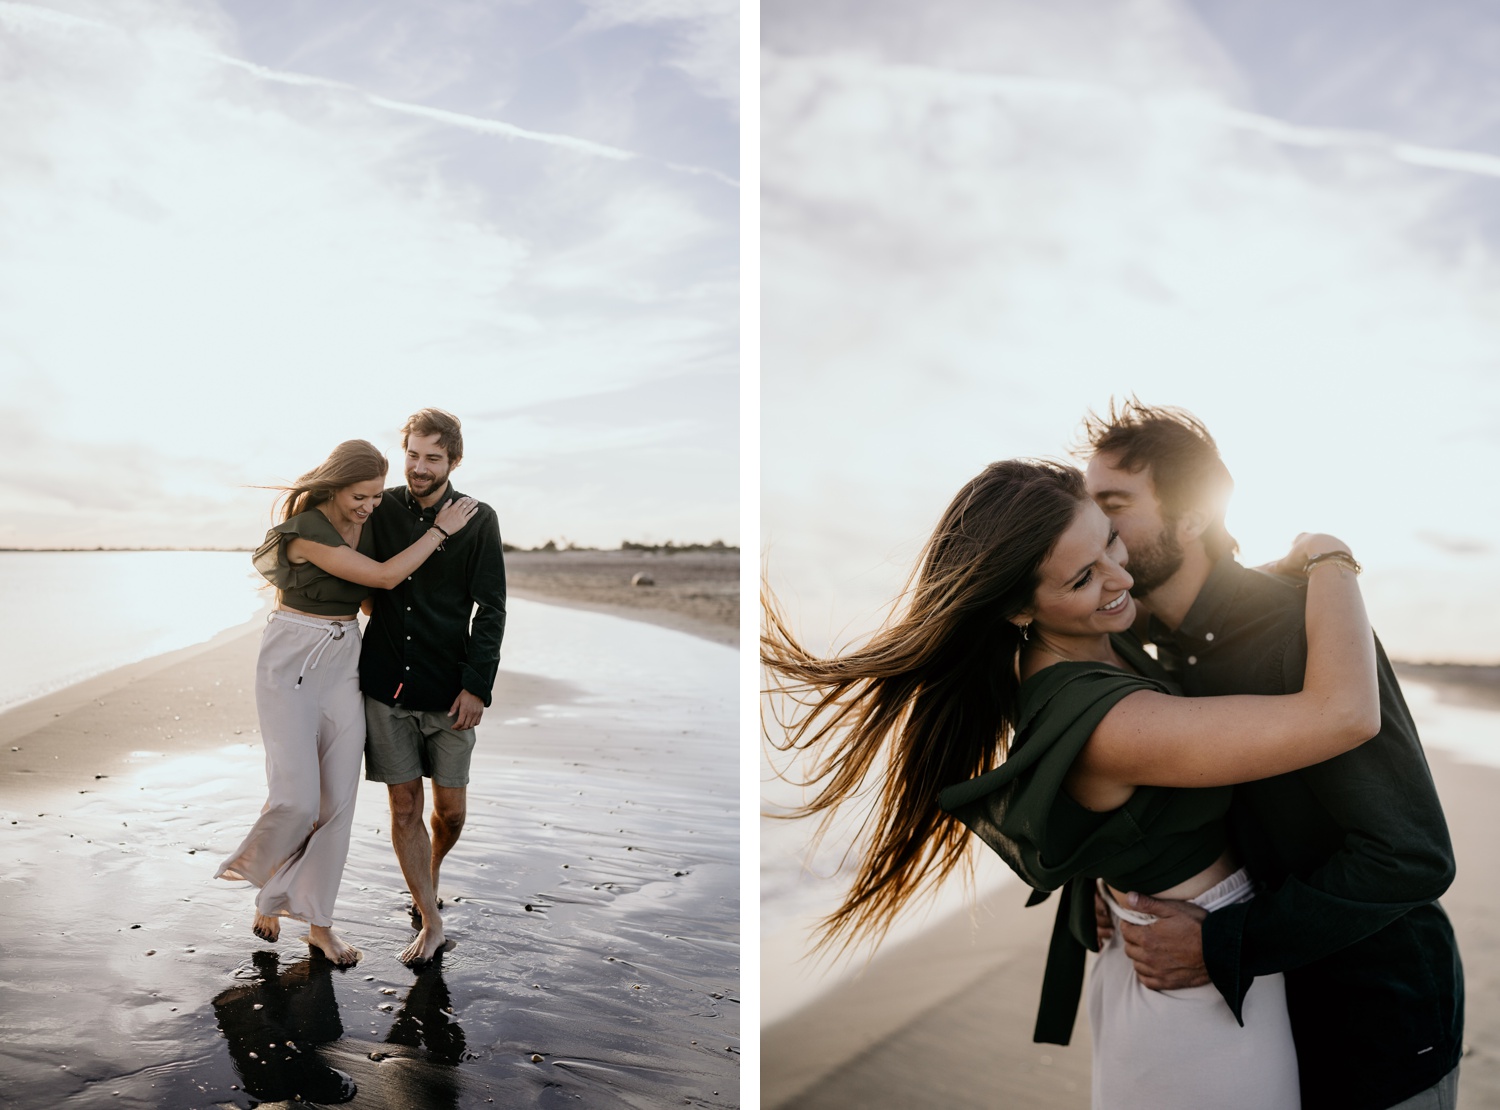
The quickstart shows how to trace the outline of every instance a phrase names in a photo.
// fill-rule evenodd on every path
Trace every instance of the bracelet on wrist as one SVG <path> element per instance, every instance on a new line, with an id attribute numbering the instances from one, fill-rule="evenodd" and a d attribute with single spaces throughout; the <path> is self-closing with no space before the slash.
<path id="1" fill-rule="evenodd" d="M 451 534 L 435 523 L 434 523 L 429 526 L 440 534 L 443 540 L 451 539 Z"/>
<path id="2" fill-rule="evenodd" d="M 1337 565 L 1349 570 L 1357 576 L 1362 572 L 1362 567 L 1356 559 L 1348 552 L 1335 550 L 1307 557 L 1303 569 L 1304 576 L 1317 566 L 1327 564 Z"/>

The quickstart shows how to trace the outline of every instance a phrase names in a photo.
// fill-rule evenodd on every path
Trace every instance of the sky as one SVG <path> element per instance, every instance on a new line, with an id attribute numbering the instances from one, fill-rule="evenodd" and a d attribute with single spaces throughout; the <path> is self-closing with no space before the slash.
<path id="1" fill-rule="evenodd" d="M 1361 581 L 1378 632 L 1395 658 L 1500 662 L 1500 519 L 1492 490 L 1500 450 L 1500 8 L 1446 0 L 1420 5 L 1274 0 L 937 0 L 919 7 L 893 0 L 767 0 L 762 9 L 762 569 L 801 633 L 820 648 L 872 630 L 953 492 L 991 460 L 1019 456 L 1067 457 L 1084 413 L 1125 397 L 1189 408 L 1209 425 L 1237 482 L 1227 521 L 1250 565 L 1278 557 L 1301 530 L 1333 532 L 1348 541 L 1367 569 Z"/>
<path id="2" fill-rule="evenodd" d="M 255 546 L 268 523 L 272 495 L 256 487 L 295 479 L 346 438 L 367 438 L 399 460 L 399 427 L 410 412 L 433 404 L 463 419 L 466 455 L 454 485 L 496 506 L 508 543 L 738 542 L 739 22 L 736 0 L 247 0 L 0 0 L 0 401 L 10 452 L 0 484 L 0 546 Z"/>

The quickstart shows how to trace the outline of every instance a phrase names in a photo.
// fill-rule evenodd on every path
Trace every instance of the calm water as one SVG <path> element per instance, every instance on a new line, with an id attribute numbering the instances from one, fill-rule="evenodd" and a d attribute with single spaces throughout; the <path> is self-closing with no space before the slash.
<path id="1" fill-rule="evenodd" d="M 256 588 L 263 581 L 251 568 L 248 552 L 0 552 L 0 611 L 6 615 L 6 634 L 0 638 L 0 710 L 123 665 L 207 640 L 217 633 L 253 618 L 271 599 L 270 591 Z"/>

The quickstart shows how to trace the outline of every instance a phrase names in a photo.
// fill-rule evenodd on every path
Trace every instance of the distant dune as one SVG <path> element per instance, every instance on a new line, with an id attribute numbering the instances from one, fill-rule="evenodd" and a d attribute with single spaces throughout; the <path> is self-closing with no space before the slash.
<path id="1" fill-rule="evenodd" d="M 739 554 L 735 548 L 717 552 L 675 552 L 670 554 L 636 551 L 514 551 L 505 555 L 508 589 L 518 596 L 576 607 L 615 613 L 677 629 L 734 647 L 738 642 L 739 602 Z"/>
<path id="2" fill-rule="evenodd" d="M 1455 703 L 1500 710 L 1500 665 L 1475 665 L 1444 663 L 1415 663 L 1393 661 L 1394 668 L 1400 678 L 1427 683 L 1436 689 L 1444 699 Z"/>

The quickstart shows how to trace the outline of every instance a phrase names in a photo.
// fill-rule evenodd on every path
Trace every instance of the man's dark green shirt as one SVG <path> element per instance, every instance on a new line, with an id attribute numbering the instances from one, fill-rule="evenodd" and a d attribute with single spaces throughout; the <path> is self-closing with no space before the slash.
<path id="1" fill-rule="evenodd" d="M 1283 972 L 1298 1055 L 1304 1110 L 1383 1110 L 1432 1086 L 1459 1064 L 1464 1010 L 1462 969 L 1452 927 L 1437 901 L 1456 873 L 1449 834 L 1417 733 L 1387 657 L 1376 641 L 1382 721 L 1380 734 L 1349 753 L 1306 769 L 1237 787 L 1229 815 L 1232 845 L 1260 887 L 1256 899 L 1214 912 L 1204 922 L 1203 947 L 1209 975 L 1237 1015 L 1256 975 Z M 1218 562 L 1180 627 L 1170 632 L 1153 620 L 1150 632 L 1163 665 L 1188 696 L 1239 694 L 1277 695 L 1301 690 L 1306 661 L 1305 585 L 1243 567 L 1228 556 Z"/>
<path id="2" fill-rule="evenodd" d="M 506 587 L 501 538 L 494 510 L 482 502 L 475 516 L 439 548 L 412 575 L 392 589 L 374 591 L 372 615 L 364 635 L 360 664 L 361 690 L 382 703 L 414 710 L 448 711 L 462 689 L 490 705 L 506 620 Z M 450 485 L 431 508 L 423 509 L 404 485 L 387 489 L 365 528 L 373 537 L 373 557 L 383 561 L 405 549 L 431 527 L 441 505 L 463 496 Z"/>

